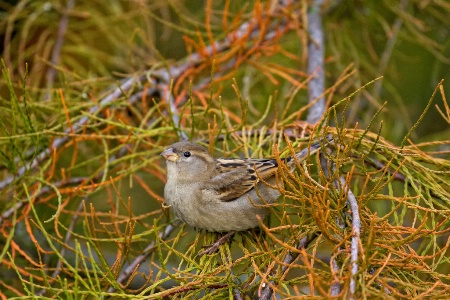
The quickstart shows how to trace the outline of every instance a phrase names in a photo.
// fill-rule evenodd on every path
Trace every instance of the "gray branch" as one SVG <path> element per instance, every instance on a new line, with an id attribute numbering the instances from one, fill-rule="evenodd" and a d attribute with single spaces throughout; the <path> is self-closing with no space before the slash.
<path id="1" fill-rule="evenodd" d="M 352 227 L 351 250 L 351 257 L 350 261 L 351 265 L 350 290 L 350 299 L 356 299 L 354 298 L 356 291 L 356 276 L 358 272 L 358 264 L 359 250 L 361 227 L 361 221 L 359 213 L 359 206 L 356 198 L 348 186 L 345 178 L 341 176 L 340 179 L 341 186 L 347 193 L 347 202 L 350 208 L 352 217 Z"/>
<path id="2" fill-rule="evenodd" d="M 322 0 L 314 0 L 311 7 L 309 7 L 308 18 L 308 31 L 309 35 L 308 48 L 308 61 L 307 72 L 310 77 L 308 84 L 308 101 L 311 106 L 309 109 L 307 117 L 307 121 L 312 124 L 316 123 L 321 119 L 325 112 L 325 100 L 324 95 L 325 86 L 324 63 L 324 37 L 322 24 L 321 11 Z"/>

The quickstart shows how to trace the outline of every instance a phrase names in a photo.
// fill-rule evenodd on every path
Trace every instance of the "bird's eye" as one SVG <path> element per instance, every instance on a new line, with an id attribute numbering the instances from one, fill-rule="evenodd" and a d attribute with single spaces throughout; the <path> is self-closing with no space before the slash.
<path id="1" fill-rule="evenodd" d="M 189 151 L 187 151 L 183 153 L 184 157 L 188 158 L 189 156 L 190 158 L 191 154 Z"/>

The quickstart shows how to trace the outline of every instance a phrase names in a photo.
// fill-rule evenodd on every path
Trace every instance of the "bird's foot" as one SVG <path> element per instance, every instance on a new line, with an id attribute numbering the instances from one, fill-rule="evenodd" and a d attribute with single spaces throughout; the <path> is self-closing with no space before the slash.
<path id="1" fill-rule="evenodd" d="M 235 232 L 236 231 L 231 231 L 221 237 L 215 242 L 211 244 L 203 246 L 202 248 L 208 248 L 198 253 L 197 256 L 200 257 L 206 254 L 210 255 L 218 251 L 218 250 L 220 246 L 221 245 L 227 242 L 231 238 L 234 236 Z"/>

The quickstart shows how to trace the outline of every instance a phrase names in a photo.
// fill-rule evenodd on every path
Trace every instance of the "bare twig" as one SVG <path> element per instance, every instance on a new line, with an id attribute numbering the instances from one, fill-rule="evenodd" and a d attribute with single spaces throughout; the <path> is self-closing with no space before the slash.
<path id="1" fill-rule="evenodd" d="M 356 276 L 358 272 L 358 264 L 359 250 L 361 227 L 361 222 L 359 212 L 359 206 L 356 198 L 350 189 L 344 177 L 340 176 L 340 181 L 341 187 L 346 191 L 347 195 L 347 202 L 350 208 L 352 216 L 352 227 L 351 250 L 351 257 L 350 261 L 351 265 L 350 290 L 350 295 L 349 299 L 354 299 L 356 291 Z"/>
<path id="2" fill-rule="evenodd" d="M 339 295 L 341 291 L 341 286 L 338 279 L 337 281 L 337 279 L 333 281 L 330 287 L 330 296 L 331 296 L 335 297 Z M 330 263 L 332 270 L 332 274 L 334 274 L 338 273 L 340 269 L 335 259 L 333 257 Z"/>
<path id="3" fill-rule="evenodd" d="M 243 299 L 242 295 L 238 289 L 234 289 L 233 292 L 233 296 L 235 300 L 243 300 Z"/>
<path id="4" fill-rule="evenodd" d="M 308 94 L 309 92 L 308 102 L 313 103 L 308 111 L 307 120 L 309 123 L 314 124 L 318 122 L 323 116 L 325 112 L 325 99 L 323 95 L 325 88 L 324 63 L 324 38 L 321 15 L 321 6 L 324 0 L 314 0 L 311 7 L 309 7 L 308 20 L 308 31 L 309 35 L 308 48 L 308 60 L 307 73 L 310 75 L 314 75 L 308 83 Z"/>

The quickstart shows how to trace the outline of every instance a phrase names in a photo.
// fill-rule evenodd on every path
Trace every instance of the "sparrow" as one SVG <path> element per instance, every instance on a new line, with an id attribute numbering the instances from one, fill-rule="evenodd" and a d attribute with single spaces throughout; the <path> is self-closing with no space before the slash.
<path id="1" fill-rule="evenodd" d="M 276 159 L 234 158 L 213 158 L 203 146 L 195 143 L 185 141 L 173 144 L 160 154 L 166 160 L 167 172 L 167 180 L 164 190 L 165 204 L 171 208 L 177 217 L 192 227 L 212 232 L 236 232 L 258 227 L 260 219 L 264 219 L 269 213 L 267 205 L 275 202 L 280 197 L 280 191 L 276 188 L 280 183 L 276 174 L 278 170 L 278 163 Z M 320 143 L 314 143 L 308 148 L 296 154 L 296 160 L 300 161 L 320 150 Z M 290 169 L 295 168 L 295 161 L 292 156 L 283 160 Z"/>

